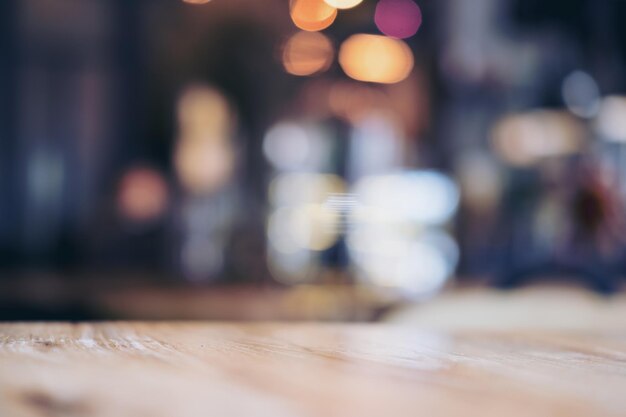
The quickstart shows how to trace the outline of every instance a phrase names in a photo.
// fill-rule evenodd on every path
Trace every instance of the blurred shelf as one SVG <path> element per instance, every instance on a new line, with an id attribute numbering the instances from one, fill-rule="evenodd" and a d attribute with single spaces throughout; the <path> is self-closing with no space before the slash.
<path id="1" fill-rule="evenodd" d="M 136 276 L 124 278 L 117 277 L 110 280 L 85 278 L 67 280 L 56 276 L 39 276 L 0 282 L 0 320 L 98 320 L 117 319 L 140 320 L 240 320 L 248 321 L 273 320 L 372 321 L 398 303 L 398 298 L 368 288 L 348 285 L 302 285 L 290 287 L 251 285 L 196 285 L 152 280 Z"/>

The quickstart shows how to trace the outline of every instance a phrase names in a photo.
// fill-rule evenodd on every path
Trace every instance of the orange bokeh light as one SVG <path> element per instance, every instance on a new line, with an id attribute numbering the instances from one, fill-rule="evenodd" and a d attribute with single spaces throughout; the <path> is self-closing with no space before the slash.
<path id="1" fill-rule="evenodd" d="M 337 9 L 329 5 L 322 0 L 292 0 L 290 3 L 290 13 L 293 23 L 300 29 L 308 31 L 320 31 L 330 26 L 334 21 L 337 15 Z"/>
<path id="2" fill-rule="evenodd" d="M 331 41 L 324 35 L 320 33 L 310 32 L 298 32 L 288 39 L 283 49 L 283 64 L 286 71 L 291 74 L 301 76 L 309 75 L 327 70 L 332 63 L 334 51 Z"/>
<path id="3" fill-rule="evenodd" d="M 357 34 L 348 38 L 341 46 L 339 54 L 339 63 L 346 74 L 355 80 L 388 84 L 400 82 L 408 76 L 413 68 L 414 60 L 412 52 L 406 43 L 400 40 L 378 35 Z"/>

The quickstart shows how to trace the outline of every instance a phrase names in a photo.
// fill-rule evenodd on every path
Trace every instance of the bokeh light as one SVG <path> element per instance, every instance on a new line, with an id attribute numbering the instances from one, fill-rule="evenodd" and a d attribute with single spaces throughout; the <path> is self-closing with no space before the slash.
<path id="1" fill-rule="evenodd" d="M 618 96 L 610 96 L 603 99 L 600 110 L 596 122 L 596 128 L 605 140 L 626 143 L 626 97 Z"/>
<path id="2" fill-rule="evenodd" d="M 179 142 L 175 155 L 175 165 L 180 180 L 187 190 L 198 194 L 209 193 L 219 188 L 228 181 L 232 174 L 234 169 L 235 156 L 229 145 L 218 141 L 189 140 Z"/>
<path id="3" fill-rule="evenodd" d="M 359 181 L 355 187 L 355 193 L 359 202 L 369 208 L 374 208 L 388 214 L 390 218 L 400 221 L 412 221 L 428 225 L 439 225 L 449 221 L 456 210 L 460 199 L 458 187 L 450 178 L 443 174 L 435 171 L 414 171 L 397 174 L 382 175 L 367 177 Z"/>
<path id="4" fill-rule="evenodd" d="M 308 32 L 302 31 L 296 33 L 288 39 L 284 46 L 282 58 L 285 70 L 292 75 L 305 76 L 325 71 L 329 68 L 333 60 L 334 50 L 332 43 L 325 35 L 315 32 Z"/>
<path id="5" fill-rule="evenodd" d="M 337 232 L 339 219 L 337 213 L 323 204 L 309 204 L 292 207 L 280 207 L 272 213 L 268 221 L 268 237 L 274 248 L 283 253 L 292 253 L 302 249 L 321 251 L 327 249 L 335 243 L 338 236 Z"/>
<path id="6" fill-rule="evenodd" d="M 212 0 L 181 0 L 185 3 L 197 5 L 209 3 Z"/>
<path id="7" fill-rule="evenodd" d="M 493 156 L 482 152 L 472 151 L 474 152 L 465 152 L 460 155 L 456 162 L 456 176 L 461 188 L 464 202 L 467 207 L 477 211 L 487 211 L 496 207 L 502 192 L 504 185 L 504 179 L 500 169 L 499 165 Z"/>
<path id="8" fill-rule="evenodd" d="M 451 237 L 441 230 L 431 230 L 421 233 L 407 234 L 390 227 L 383 227 L 374 223 L 363 223 L 349 234 L 347 244 L 350 255 L 357 269 L 357 275 L 362 282 L 397 291 L 409 297 L 425 297 L 437 293 L 454 272 L 459 258 L 459 251 L 458 246 Z"/>
<path id="9" fill-rule="evenodd" d="M 373 175 L 383 174 L 392 171 L 402 164 L 403 156 L 403 140 L 397 120 L 391 112 L 371 111 L 355 123 L 350 136 L 351 140 L 350 144 L 352 155 L 348 162 L 349 177 L 355 179 Z"/>
<path id="10" fill-rule="evenodd" d="M 339 176 L 330 174 L 296 173 L 280 174 L 270 183 L 269 194 L 270 201 L 275 207 L 314 204 L 321 204 L 325 203 L 329 196 L 335 194 L 344 193 L 346 189 L 345 183 Z"/>
<path id="11" fill-rule="evenodd" d="M 492 132 L 492 144 L 500 157 L 508 163 L 514 166 L 529 166 L 546 158 L 570 155 L 581 150 L 584 140 L 584 132 L 579 122 L 569 113 L 562 111 L 537 110 L 535 111 L 507 116 L 498 122 Z"/>
<path id="12" fill-rule="evenodd" d="M 267 255 L 269 268 L 273 276 L 280 282 L 295 283 L 308 281 L 319 268 L 319 253 L 333 246 L 340 236 L 341 213 L 334 204 L 329 203 L 335 195 L 345 192 L 346 185 L 341 178 L 335 175 L 323 174 L 288 173 L 279 175 L 271 182 L 269 197 L 272 209 L 268 217 L 267 226 L 268 248 Z"/>
<path id="13" fill-rule="evenodd" d="M 189 191 L 196 194 L 205 194 L 213 192 L 222 186 L 231 178 L 234 168 L 235 156 L 231 138 L 232 132 L 232 115 L 226 98 L 218 91 L 208 86 L 198 85 L 185 90 L 178 103 L 178 113 L 179 135 L 174 156 L 174 163 L 179 178 L 183 186 Z"/>
<path id="14" fill-rule="evenodd" d="M 289 122 L 284 122 L 275 125 L 266 133 L 263 144 L 264 153 L 267 158 L 277 169 L 284 170 L 294 170 L 302 166 L 309 156 L 311 146 L 309 134 L 304 127 L 298 124 Z"/>
<path id="15" fill-rule="evenodd" d="M 591 118 L 596 116 L 600 108 L 600 93 L 599 88 L 595 80 L 588 74 L 582 71 L 574 71 L 564 79 L 562 86 L 562 93 L 564 102 L 569 110 L 575 115 L 586 118 Z"/>
<path id="16" fill-rule="evenodd" d="M 299 28 L 306 31 L 320 31 L 330 26 L 334 21 L 337 15 L 337 9 L 324 2 L 323 0 L 291 0 L 290 5 L 290 13 L 293 23 Z"/>
<path id="17" fill-rule="evenodd" d="M 439 290 L 454 273 L 459 257 L 459 250 L 455 241 L 443 230 L 443 226 L 453 218 L 459 203 L 459 194 L 456 184 L 445 175 L 434 171 L 409 171 L 392 174 L 371 176 L 358 181 L 354 189 L 355 204 L 350 212 L 346 242 L 350 256 L 356 268 L 357 275 L 363 282 L 394 290 L 411 297 L 420 297 L 430 295 Z"/>
<path id="18" fill-rule="evenodd" d="M 364 1 L 362 0 L 323 0 L 329 5 L 338 9 L 349 9 L 355 7 Z"/>
<path id="19" fill-rule="evenodd" d="M 319 253 L 302 249 L 287 253 L 277 250 L 271 243 L 268 248 L 267 255 L 268 268 L 273 278 L 277 281 L 286 284 L 298 284 L 312 281 L 315 277 L 320 268 Z"/>
<path id="20" fill-rule="evenodd" d="M 378 35 L 356 34 L 345 40 L 341 46 L 339 54 L 339 63 L 346 74 L 355 80 L 388 84 L 400 82 L 408 76 L 413 68 L 414 62 L 412 51 L 403 41 Z"/>
<path id="21" fill-rule="evenodd" d="M 379 30 L 386 35 L 395 38 L 404 39 L 413 36 L 419 29 L 422 23 L 422 12 L 418 5 L 412 0 L 380 0 L 376 6 L 375 17 L 375 22 Z"/>
<path id="22" fill-rule="evenodd" d="M 229 105 L 225 97 L 218 91 L 211 87 L 203 85 L 194 85 L 185 89 L 180 97 L 177 107 L 177 112 L 180 136 L 186 138 L 194 138 L 197 136 L 211 136 L 215 137 L 226 136 L 230 133 L 231 125 L 231 118 Z"/>
<path id="23" fill-rule="evenodd" d="M 312 172 L 325 170 L 329 162 L 328 158 L 332 145 L 331 139 L 325 131 L 315 124 L 292 121 L 283 121 L 274 125 L 266 132 L 263 143 L 263 151 L 268 161 L 279 171 L 307 171 Z"/>
<path id="24" fill-rule="evenodd" d="M 123 177 L 120 182 L 118 192 L 118 208 L 120 212 L 125 218 L 135 221 L 147 221 L 156 219 L 163 215 L 167 207 L 169 197 L 168 188 L 165 180 L 159 172 L 153 169 L 144 167 L 130 169 Z"/>

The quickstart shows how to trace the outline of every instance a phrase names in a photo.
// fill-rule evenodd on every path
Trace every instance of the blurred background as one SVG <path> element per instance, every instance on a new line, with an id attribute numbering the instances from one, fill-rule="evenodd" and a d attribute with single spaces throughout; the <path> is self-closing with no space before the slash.
<path id="1" fill-rule="evenodd" d="M 0 319 L 203 319 L 422 320 L 485 320 L 502 314 L 511 299 L 522 299 L 508 316 L 525 318 L 540 304 L 547 311 L 559 311 L 573 323 L 598 323 L 626 312 L 622 294 L 626 265 L 626 0 L 2 0 L 0 8 Z M 514 290 L 539 283 L 541 290 Z"/>

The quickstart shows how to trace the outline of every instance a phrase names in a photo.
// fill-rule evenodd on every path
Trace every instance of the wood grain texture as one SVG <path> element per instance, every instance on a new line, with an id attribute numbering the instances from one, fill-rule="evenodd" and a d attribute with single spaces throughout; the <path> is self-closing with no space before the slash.
<path id="1" fill-rule="evenodd" d="M 372 416 L 482 416 L 549 416 L 626 416 L 626 334 L 499 332 L 424 332 L 386 325 L 144 323 L 119 323 L 87 324 L 0 324 L 0 416 L 321 416 L 367 417 Z"/>

